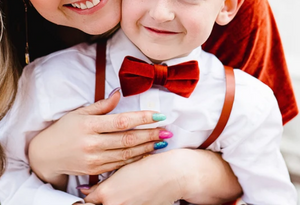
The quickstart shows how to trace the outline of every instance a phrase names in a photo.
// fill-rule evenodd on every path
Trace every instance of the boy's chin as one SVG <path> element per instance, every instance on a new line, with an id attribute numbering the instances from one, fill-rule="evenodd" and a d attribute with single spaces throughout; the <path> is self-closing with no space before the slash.
<path id="1" fill-rule="evenodd" d="M 172 58 L 176 58 L 169 55 L 165 55 L 158 51 L 159 52 L 149 53 L 144 53 L 144 55 L 146 55 L 152 62 L 156 64 L 160 64 L 162 62 Z M 161 54 L 158 54 L 159 53 Z"/>

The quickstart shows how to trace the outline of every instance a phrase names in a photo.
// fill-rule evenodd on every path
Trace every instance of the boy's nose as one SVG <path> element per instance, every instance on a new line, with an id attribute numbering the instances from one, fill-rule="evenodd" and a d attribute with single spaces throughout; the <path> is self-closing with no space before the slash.
<path id="1" fill-rule="evenodd" d="M 161 23 L 174 20 L 175 16 L 175 13 L 171 10 L 170 5 L 169 6 L 167 2 L 163 3 L 163 1 L 159 1 L 155 4 L 154 4 L 152 8 L 150 9 L 149 14 L 151 18 L 160 23 Z"/>

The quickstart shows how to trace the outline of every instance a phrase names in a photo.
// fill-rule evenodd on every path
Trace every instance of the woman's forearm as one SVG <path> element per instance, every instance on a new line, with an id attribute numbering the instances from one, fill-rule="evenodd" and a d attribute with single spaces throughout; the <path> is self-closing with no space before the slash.
<path id="1" fill-rule="evenodd" d="M 237 179 L 227 162 L 224 161 L 219 153 L 215 153 L 207 150 L 181 150 L 186 153 L 177 153 L 179 158 L 181 155 L 183 165 L 181 165 L 186 167 L 184 175 L 184 180 L 183 199 L 196 204 L 215 204 L 224 203 L 236 199 L 242 195 L 242 190 L 239 184 Z M 183 160 L 188 159 L 190 160 Z"/>

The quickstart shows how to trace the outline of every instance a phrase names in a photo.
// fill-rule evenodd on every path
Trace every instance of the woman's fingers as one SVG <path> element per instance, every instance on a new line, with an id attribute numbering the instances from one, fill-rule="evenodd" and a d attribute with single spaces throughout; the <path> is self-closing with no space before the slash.
<path id="1" fill-rule="evenodd" d="M 129 112 L 125 113 L 115 114 L 96 116 L 89 116 L 85 121 L 85 126 L 87 126 L 87 129 L 91 130 L 95 133 L 99 133 L 114 132 L 128 130 L 140 125 L 143 125 L 153 123 L 159 121 L 165 120 L 166 119 L 165 115 L 151 111 L 137 111 L 135 112 Z"/>
<path id="2" fill-rule="evenodd" d="M 86 173 L 90 175 L 95 175 L 99 174 L 116 169 L 117 169 L 127 164 L 131 163 L 140 159 L 147 154 L 151 153 L 154 149 L 156 142 L 150 142 L 143 144 L 129 148 L 109 150 L 101 151 L 101 150 L 93 152 L 93 154 L 92 155 L 88 155 L 88 158 L 84 159 L 86 166 L 81 167 L 83 168 L 86 167 L 85 172 Z M 165 144 L 165 147 L 168 143 L 164 142 L 162 143 L 167 143 Z"/>
<path id="3" fill-rule="evenodd" d="M 95 168 L 94 172 L 89 175 L 96 175 L 100 173 L 103 173 L 108 172 L 114 170 L 116 170 L 128 164 L 130 164 L 139 160 L 143 158 L 145 156 L 143 155 L 139 155 L 141 156 L 136 156 L 127 160 L 111 162 L 109 163 L 103 164 L 100 166 L 95 167 Z"/>
<path id="4" fill-rule="evenodd" d="M 120 99 L 120 94 L 118 90 L 107 99 L 101 100 L 97 102 L 86 107 L 80 108 L 73 112 L 76 114 L 85 115 L 87 116 L 83 122 L 86 129 L 92 131 L 96 133 L 111 132 L 128 130 L 140 125 L 152 123 L 166 119 L 166 118 L 163 114 L 157 113 L 153 111 L 141 111 L 124 113 L 118 114 L 104 115 L 113 110 L 117 105 Z"/>
<path id="5" fill-rule="evenodd" d="M 98 157 L 98 162 L 103 164 L 108 162 L 125 161 L 134 158 L 134 157 L 150 153 L 151 152 L 154 150 L 154 142 L 149 142 L 151 143 L 147 143 L 133 147 L 129 148 L 122 149 L 108 150 L 104 152 L 100 155 Z"/>
<path id="6" fill-rule="evenodd" d="M 174 135 L 170 132 L 165 130 L 159 129 L 148 129 L 146 130 L 132 130 L 123 132 L 119 132 L 103 134 L 99 134 L 99 135 L 94 142 L 99 145 L 98 149 L 99 148 L 103 150 L 111 150 L 116 149 L 127 148 L 136 146 L 149 142 L 155 142 L 160 141 L 163 139 L 171 138 Z"/>
<path id="7" fill-rule="evenodd" d="M 102 115 L 107 113 L 113 110 L 117 105 L 120 99 L 120 93 L 118 89 L 115 90 L 117 91 L 113 93 L 109 98 L 98 101 L 88 106 L 80 108 L 73 112 L 83 115 Z"/>

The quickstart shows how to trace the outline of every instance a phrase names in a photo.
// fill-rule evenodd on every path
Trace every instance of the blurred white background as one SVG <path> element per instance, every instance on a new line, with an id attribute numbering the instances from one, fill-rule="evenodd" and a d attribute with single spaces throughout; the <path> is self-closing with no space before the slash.
<path id="1" fill-rule="evenodd" d="M 300 14 L 299 10 L 300 6 L 300 0 L 269 0 L 272 9 L 274 13 L 281 36 L 284 49 L 288 66 L 297 100 L 300 109 Z M 300 195 L 300 115 L 299 115 L 291 121 L 285 125 L 284 134 L 281 148 L 283 153 L 290 172 L 291 178 L 298 190 L 298 199 Z M 300 200 L 298 200 L 298 205 L 300 205 Z"/>

